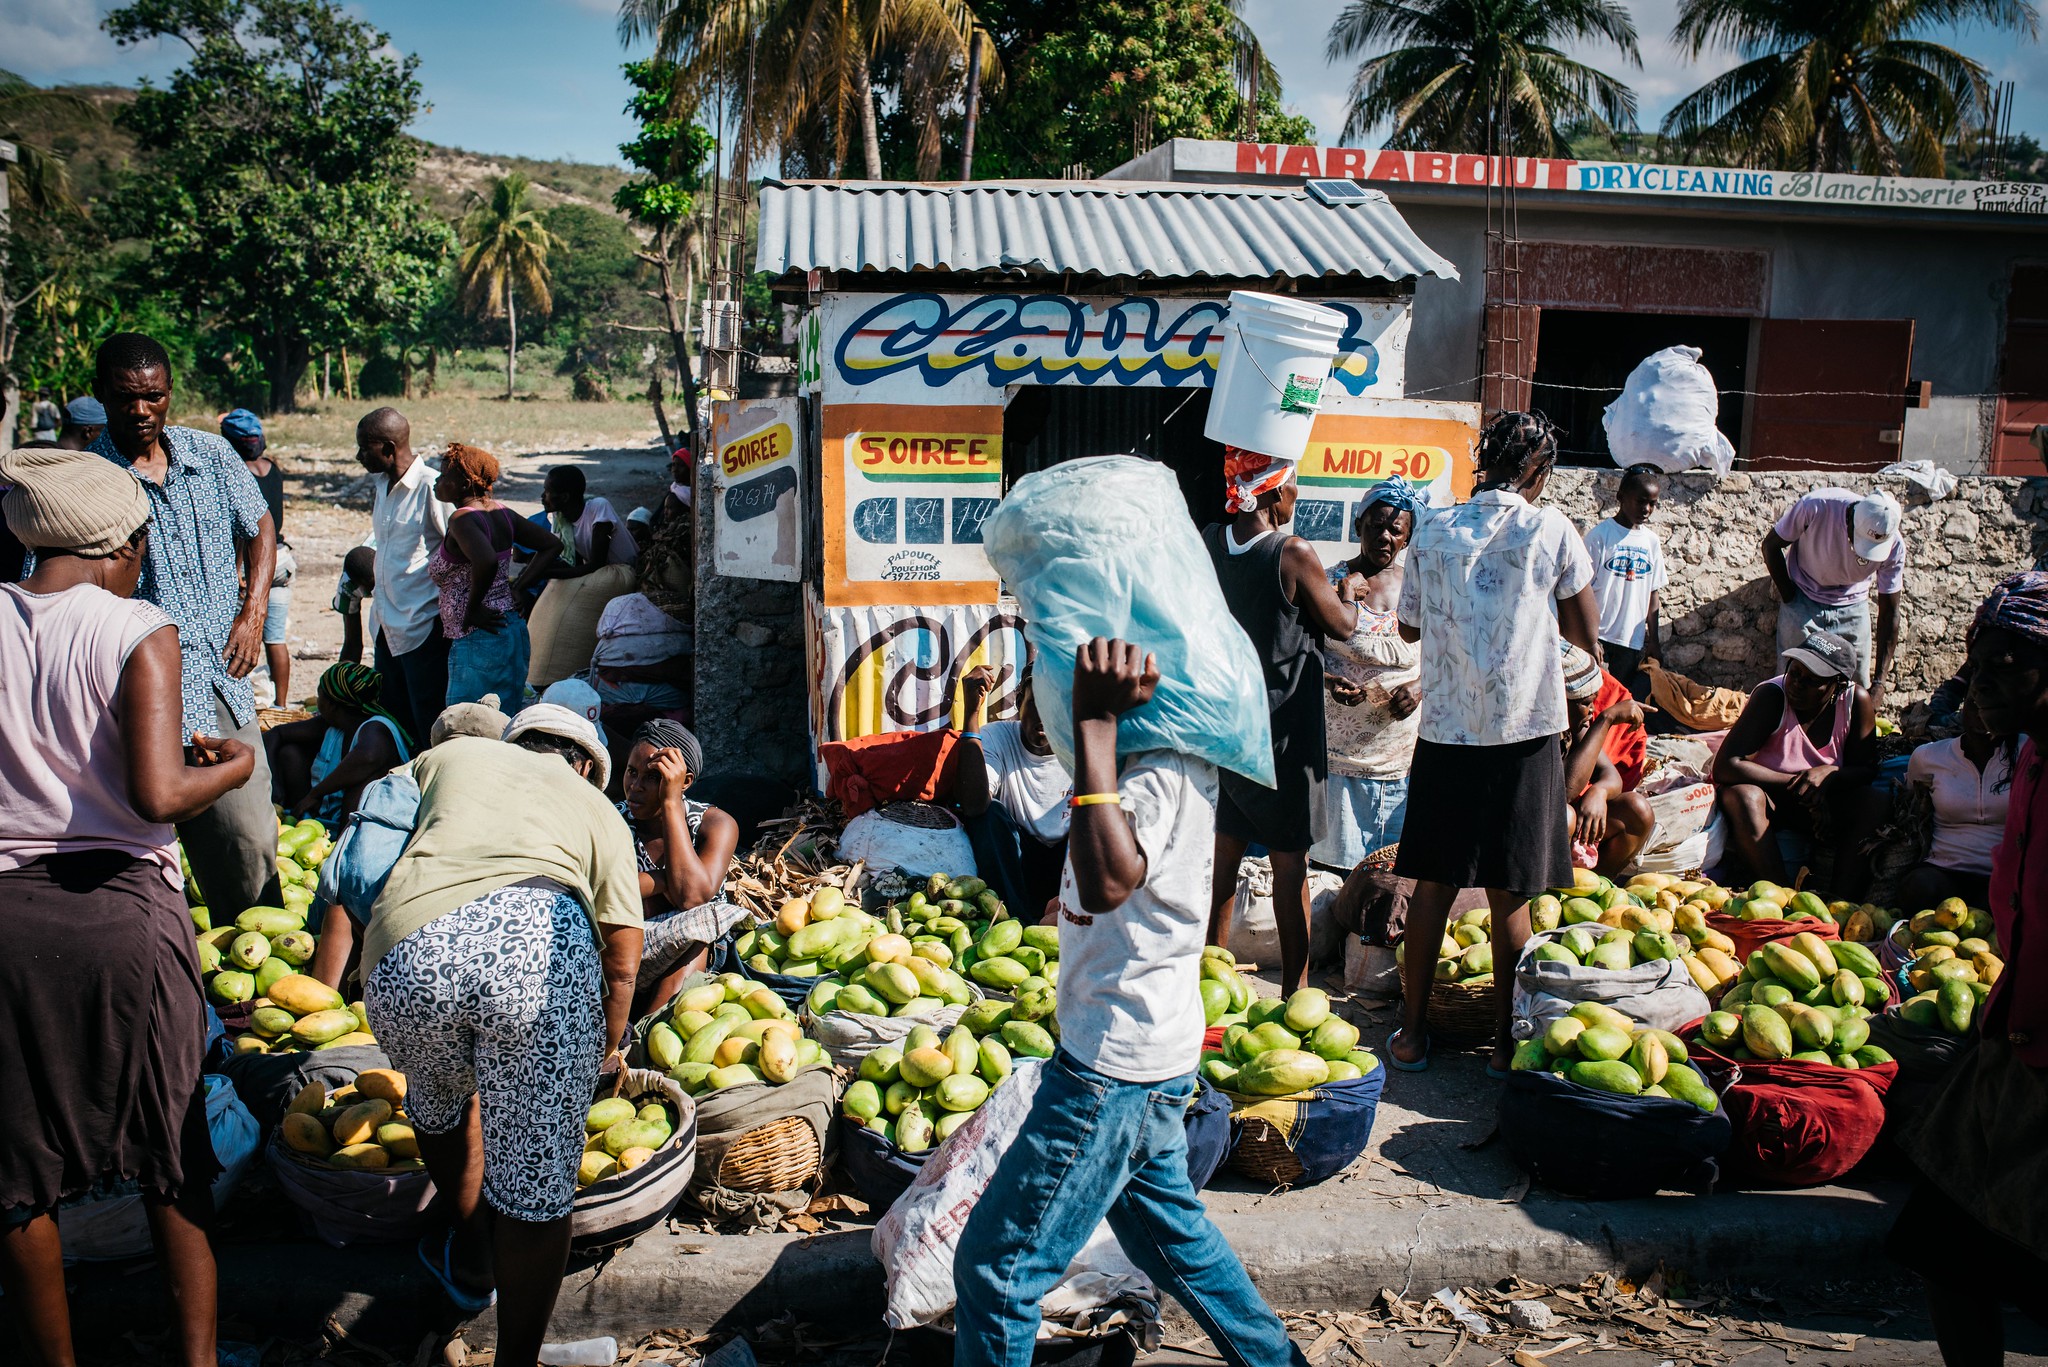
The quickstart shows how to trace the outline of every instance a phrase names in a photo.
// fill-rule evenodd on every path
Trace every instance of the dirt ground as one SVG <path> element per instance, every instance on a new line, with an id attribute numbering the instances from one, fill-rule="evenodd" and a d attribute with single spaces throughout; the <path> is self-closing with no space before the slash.
<path id="1" fill-rule="evenodd" d="M 498 455 L 504 470 L 497 496 L 524 516 L 538 510 L 544 473 L 557 464 L 583 466 L 591 493 L 608 497 L 622 513 L 657 503 L 667 482 L 666 464 L 653 414 L 644 404 L 622 402 L 593 404 L 551 399 L 502 399 L 450 396 L 396 404 L 412 421 L 414 450 L 432 462 L 452 440 L 483 447 Z M 308 411 L 277 416 L 267 423 L 270 454 L 286 472 L 285 535 L 298 561 L 289 633 L 294 665 L 288 685 L 295 700 L 308 698 L 321 670 L 339 656 L 342 620 L 330 607 L 343 556 L 368 535 L 372 494 L 370 478 L 355 460 L 353 429 L 358 418 L 380 402 L 330 403 Z M 210 415 L 185 415 L 179 422 L 215 431 Z"/>

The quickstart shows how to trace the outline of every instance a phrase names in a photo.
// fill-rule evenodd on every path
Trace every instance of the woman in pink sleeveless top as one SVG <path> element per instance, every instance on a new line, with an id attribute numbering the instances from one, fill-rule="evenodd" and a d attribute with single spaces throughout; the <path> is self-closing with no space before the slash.
<path id="1" fill-rule="evenodd" d="M 1728 824 L 1729 857 L 1723 867 L 1724 881 L 1759 880 L 1782 884 L 1791 881 L 1776 839 L 1782 829 L 1833 847 L 1833 867 L 1812 883 L 1829 897 L 1858 900 L 1868 880 L 1869 864 L 1858 849 L 1883 816 L 1885 797 L 1872 786 L 1877 774 L 1874 697 L 1855 682 L 1857 663 L 1854 647 L 1837 635 L 1817 631 L 1787 653 L 1785 674 L 1757 686 L 1717 754 L 1713 774 L 1723 818 Z"/>
<path id="2" fill-rule="evenodd" d="M 237 740 L 182 735 L 179 631 L 157 607 L 132 599 L 146 555 L 151 507 L 134 473 L 93 453 L 29 448 L 0 456 L 6 526 L 38 559 L 24 583 L 0 585 L 0 833 L 0 1092 L 14 1101 L 0 1110 L 0 1285 L 24 1319 L 30 1356 L 52 1363 L 74 1361 L 56 1210 L 69 1197 L 139 1189 L 159 1260 L 174 1291 L 182 1361 L 215 1360 L 215 1270 L 205 1231 L 213 1213 L 210 1182 L 219 1169 L 209 1141 L 201 1067 L 206 1029 L 198 957 L 172 845 L 174 823 L 192 820 L 251 776 L 254 752 Z"/>

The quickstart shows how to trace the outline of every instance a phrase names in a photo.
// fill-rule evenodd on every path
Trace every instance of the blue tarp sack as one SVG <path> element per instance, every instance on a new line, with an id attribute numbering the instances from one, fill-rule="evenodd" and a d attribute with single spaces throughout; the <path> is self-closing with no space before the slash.
<path id="1" fill-rule="evenodd" d="M 1167 466 L 1122 454 L 1069 461 L 1021 478 L 983 526 L 984 548 L 1006 587 L 1019 601 L 1038 664 L 1034 675 L 1044 723 L 1055 751 L 1071 773 L 1075 766 L 1071 713 L 1072 663 L 1079 647 L 1095 636 L 1120 639 L 1155 655 L 1161 677 L 1153 701 L 1120 717 L 1117 741 L 1119 755 L 1166 749 L 1205 760 L 1270 787 L 1274 782 L 1269 707 L 1261 663 L 1225 603 L 1208 553 L 1188 515 L 1178 483 Z"/>
<path id="2" fill-rule="evenodd" d="M 1329 1082 L 1290 1097 L 1272 1098 L 1233 1094 L 1229 1164 L 1235 1172 L 1268 1186 L 1294 1187 L 1314 1184 L 1342 1172 L 1364 1152 L 1371 1134 L 1387 1071 L 1382 1065 L 1358 1078 Z"/>
<path id="3" fill-rule="evenodd" d="M 1500 1131 L 1511 1156 L 1530 1176 L 1564 1195 L 1594 1199 L 1632 1198 L 1669 1190 L 1706 1194 L 1720 1177 L 1720 1161 L 1732 1142 L 1733 1128 L 1724 1105 L 1709 1113 L 1679 1099 L 1622 1095 L 1584 1087 L 1546 1070 L 1511 1071 L 1503 1089 L 1499 1106 Z M 1672 1067 L 1695 1067 L 1674 1061 Z"/>
<path id="4" fill-rule="evenodd" d="M 340 904 L 358 925 L 367 925 L 374 903 L 415 830 L 422 795 L 410 768 L 403 768 L 365 785 L 358 805 L 322 867 L 316 897 L 324 905 Z"/>

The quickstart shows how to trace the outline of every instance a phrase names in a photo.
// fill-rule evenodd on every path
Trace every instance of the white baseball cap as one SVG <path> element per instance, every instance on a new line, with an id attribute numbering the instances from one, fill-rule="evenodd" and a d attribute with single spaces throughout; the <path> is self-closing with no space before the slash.
<path id="1" fill-rule="evenodd" d="M 1866 561 L 1881 561 L 1889 558 L 1898 540 L 1903 508 L 1890 493 L 1880 489 L 1871 493 L 1854 505 L 1852 516 L 1852 542 L 1857 555 Z"/>
<path id="2" fill-rule="evenodd" d="M 539 732 L 571 741 L 584 751 L 593 763 L 595 785 L 602 790 L 608 783 L 610 774 L 610 757 L 595 723 L 574 710 L 554 703 L 540 702 L 527 706 L 512 719 L 502 737 L 507 742 L 513 742 L 527 732 Z"/>

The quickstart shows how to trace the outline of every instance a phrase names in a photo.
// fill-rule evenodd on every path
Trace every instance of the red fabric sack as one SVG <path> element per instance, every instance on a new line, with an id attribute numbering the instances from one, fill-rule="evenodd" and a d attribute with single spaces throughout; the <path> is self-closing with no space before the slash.
<path id="1" fill-rule="evenodd" d="M 1810 919 L 1791 921 L 1778 919 L 1746 920 L 1713 911 L 1705 917 L 1708 928 L 1726 934 L 1735 944 L 1738 964 L 1745 963 L 1750 955 L 1768 943 L 1788 940 L 1802 932 L 1811 932 L 1824 941 L 1839 941 L 1839 927 L 1833 923 Z"/>
<path id="2" fill-rule="evenodd" d="M 1681 1032 L 1692 1061 L 1699 1065 L 1722 1098 L 1734 1127 L 1733 1141 L 1723 1162 L 1723 1171 L 1738 1185 L 1805 1187 L 1826 1184 L 1848 1172 L 1867 1155 L 1884 1127 L 1884 1097 L 1898 1073 L 1896 1062 L 1855 1069 L 1800 1062 L 1739 1061 L 1717 1053 L 1699 1039 L 1697 1021 Z"/>
<path id="3" fill-rule="evenodd" d="M 828 772 L 826 795 L 840 801 L 848 819 L 893 801 L 912 800 L 952 805 L 958 758 L 958 731 L 944 729 L 930 732 L 889 732 L 820 744 L 819 752 Z"/>

